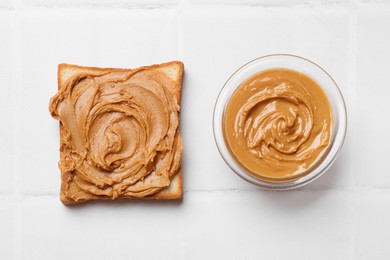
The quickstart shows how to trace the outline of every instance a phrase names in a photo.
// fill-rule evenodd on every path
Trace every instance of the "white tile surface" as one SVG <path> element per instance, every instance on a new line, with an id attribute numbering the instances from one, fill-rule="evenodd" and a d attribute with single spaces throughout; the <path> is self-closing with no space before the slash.
<path id="1" fill-rule="evenodd" d="M 22 155 L 24 159 L 22 163 L 22 188 L 24 193 L 58 193 L 60 175 L 57 165 L 59 158 L 59 142 L 58 123 L 51 118 L 48 110 L 49 100 L 57 92 L 57 64 L 62 63 L 71 63 L 88 66 L 125 67 L 135 67 L 169 61 L 177 58 L 176 51 L 175 17 L 173 12 L 168 10 L 101 11 L 45 10 L 34 12 L 23 12 L 21 21 L 22 33 L 23 83 L 22 107 L 23 113 L 22 119 L 29 127 L 22 128 Z"/>
<path id="2" fill-rule="evenodd" d="M 389 222 L 390 216 L 390 191 L 374 193 L 364 193 L 357 197 L 357 207 L 356 211 L 357 215 L 356 240 L 356 251 L 357 259 L 368 259 L 373 260 L 390 259 L 390 247 L 388 246 L 390 243 Z"/>
<path id="3" fill-rule="evenodd" d="M 356 178 L 358 185 L 365 186 L 390 187 L 390 183 L 388 162 L 390 157 L 390 151 L 387 147 L 390 142 L 390 126 L 389 119 L 390 103 L 388 98 L 390 95 L 390 89 L 387 87 L 390 83 L 390 79 L 386 76 L 388 72 L 388 63 L 390 55 L 390 38 L 387 33 L 384 33 L 384 26 L 390 25 L 390 9 L 388 8 L 383 10 L 379 8 L 372 9 L 366 8 L 359 12 L 358 17 L 358 51 L 357 68 L 358 72 L 357 83 L 357 114 L 361 120 L 357 120 L 356 128 L 358 132 L 359 139 L 357 139 Z"/>
<path id="4" fill-rule="evenodd" d="M 198 196 L 190 194 L 188 200 L 188 206 L 184 205 L 186 212 L 183 225 L 184 231 L 181 237 L 184 241 L 183 252 L 179 259 L 196 259 L 197 252 L 207 252 L 206 259 L 217 259 L 223 254 L 226 259 L 347 259 L 347 250 L 349 242 L 349 229 L 348 224 L 349 212 L 346 201 L 345 194 L 336 195 L 325 192 L 314 193 L 296 192 L 291 193 L 275 192 L 232 192 L 215 194 L 205 193 Z M 323 215 L 323 208 L 329 209 L 331 213 Z M 204 212 L 197 216 L 196 212 Z M 325 243 L 318 244 L 319 240 Z"/>
<path id="5" fill-rule="evenodd" d="M 361 0 L 362 3 L 367 3 L 370 4 L 368 3 L 380 4 L 378 3 L 383 4 L 390 4 L 390 1 L 386 0 Z"/>
<path id="6" fill-rule="evenodd" d="M 0 8 L 10 8 L 12 7 L 11 0 L 0 0 Z"/>
<path id="7" fill-rule="evenodd" d="M 14 218 L 14 209 L 13 205 L 9 202 L 5 202 L 0 198 L 0 245 L 1 259 L 13 259 L 14 255 L 14 225 L 15 227 Z"/>
<path id="8" fill-rule="evenodd" d="M 321 192 L 317 193 L 295 192 L 289 194 L 273 192 L 193 192 L 188 194 L 181 204 L 165 202 L 95 203 L 80 207 L 68 208 L 61 205 L 56 198 L 25 200 L 23 208 L 23 257 L 30 259 L 69 259 L 76 254 L 82 259 L 104 259 L 114 255 L 118 259 L 128 258 L 130 254 L 138 259 L 153 259 L 157 258 L 170 259 L 215 259 L 222 257 L 228 259 L 346 259 L 348 255 L 346 249 L 349 244 L 349 223 L 350 211 L 347 205 L 346 193 L 335 193 Z M 36 250 L 44 244 L 46 250 Z M 284 250 L 275 250 L 275 245 Z M 325 215 L 323 208 L 328 209 Z M 289 197 L 288 203 L 285 196 Z"/>
<path id="9" fill-rule="evenodd" d="M 197 4 L 213 4 L 224 5 L 228 4 L 237 5 L 260 6 L 273 6 L 296 5 L 327 5 L 347 3 L 351 0 L 208 0 L 188 0 L 192 3 Z"/>
<path id="10" fill-rule="evenodd" d="M 146 8 L 152 8 L 165 7 L 169 6 L 176 5 L 181 1 L 179 0 L 150 0 L 146 1 L 138 0 L 82 0 L 21 0 L 23 4 L 30 6 L 36 6 L 59 7 L 73 7 L 86 6 L 109 7 L 113 7 Z"/>
<path id="11" fill-rule="evenodd" d="M 138 259 L 342 259 L 389 259 L 390 180 L 386 163 L 390 155 L 388 151 L 390 125 L 385 120 L 390 109 L 387 70 L 390 57 L 389 44 L 390 9 L 385 0 L 334 0 L 328 1 L 288 0 L 211 0 L 130 1 L 118 0 L 53 0 L 0 0 L 0 89 L 4 95 L 0 95 L 0 164 L 0 259 L 74 259 L 76 254 L 83 259 Z M 51 118 L 48 111 L 49 98 L 57 91 L 57 64 L 63 62 L 102 67 L 136 67 L 175 59 L 183 60 L 186 66 L 182 100 L 182 129 L 185 151 L 183 161 L 185 195 L 183 202 L 130 201 L 93 203 L 72 207 L 63 207 L 58 198 L 60 175 L 57 167 L 59 142 L 58 123 Z M 220 89 L 227 79 L 239 66 L 252 59 L 269 53 L 292 53 L 306 57 L 319 64 L 333 76 L 343 92 L 348 108 L 349 129 L 345 145 L 336 163 L 325 175 L 312 184 L 297 191 L 281 192 L 262 191 L 236 177 L 223 162 L 215 146 L 211 127 L 213 106 Z M 6 127 L 5 122 L 20 122 L 21 133 L 13 127 Z M 22 111 L 22 118 L 14 118 L 15 111 Z M 3 110 L 13 104 L 21 106 Z"/>
<path id="12" fill-rule="evenodd" d="M 217 11 L 211 8 L 198 7 L 184 10 L 180 18 L 181 45 L 183 58 L 187 68 L 182 100 L 182 124 L 185 153 L 184 157 L 185 164 L 184 169 L 186 181 L 185 185 L 189 189 L 229 189 L 233 188 L 248 189 L 256 188 L 242 181 L 232 173 L 221 158 L 214 143 L 211 124 L 214 105 L 217 96 L 224 83 L 233 72 L 245 63 L 253 59 L 267 54 L 278 53 L 290 53 L 303 56 L 313 60 L 325 68 L 338 82 L 348 102 L 349 99 L 348 74 L 348 17 L 346 11 L 335 11 L 319 9 L 293 8 L 282 15 L 280 9 L 276 8 L 230 7 L 219 7 Z M 320 187 L 344 187 L 349 185 L 350 181 L 351 165 L 347 160 L 339 160 L 328 174 L 307 188 Z M 349 158 L 349 154 L 352 150 L 352 145 L 348 140 L 340 158 Z M 273 26 L 269 26 L 269 21 L 278 20 Z"/>
<path id="13" fill-rule="evenodd" d="M 15 150 L 14 137 L 14 133 L 13 129 L 14 125 L 13 115 L 14 109 L 14 87 L 12 77 L 13 70 L 12 69 L 13 36 L 12 29 L 12 18 L 9 13 L 0 10 L 0 34 L 2 37 L 0 41 L 0 88 L 2 92 L 0 96 L 0 117 L 2 121 L 0 131 L 0 147 L 4 147 L 0 151 L 0 164 L 2 167 L 0 174 L 0 193 L 11 193 L 14 189 L 14 154 Z"/>

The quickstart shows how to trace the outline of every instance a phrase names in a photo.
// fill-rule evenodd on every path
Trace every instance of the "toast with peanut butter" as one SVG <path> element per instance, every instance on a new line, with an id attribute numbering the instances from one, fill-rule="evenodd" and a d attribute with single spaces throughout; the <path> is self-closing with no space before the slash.
<path id="1" fill-rule="evenodd" d="M 93 200 L 120 199 L 132 199 L 136 198 L 149 199 L 182 199 L 182 176 L 181 167 L 182 141 L 179 128 L 179 122 L 182 74 L 184 70 L 182 62 L 174 61 L 167 63 L 132 69 L 98 68 L 64 64 L 58 65 L 58 92 L 50 101 L 49 109 L 52 117 L 60 121 L 60 156 L 61 186 L 60 199 L 65 204 L 73 204 Z"/>

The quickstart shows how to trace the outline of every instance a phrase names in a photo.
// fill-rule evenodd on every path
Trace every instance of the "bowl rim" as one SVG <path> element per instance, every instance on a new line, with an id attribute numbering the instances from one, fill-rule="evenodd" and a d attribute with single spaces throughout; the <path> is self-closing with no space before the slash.
<path id="1" fill-rule="evenodd" d="M 222 158 L 231 170 L 237 175 L 243 179 L 253 184 L 266 189 L 275 190 L 288 190 L 298 188 L 308 184 L 317 179 L 325 173 L 337 159 L 345 141 L 348 125 L 348 119 L 347 110 L 344 97 L 338 85 L 331 75 L 324 69 L 316 63 L 304 57 L 292 54 L 269 54 L 250 60 L 233 72 L 223 85 L 216 99 L 213 111 L 212 124 L 214 141 Z M 310 172 L 297 179 L 283 182 L 273 182 L 260 179 L 252 175 L 235 161 L 232 154 L 228 151 L 229 156 L 234 165 L 232 165 L 224 155 L 222 148 L 229 150 L 228 145 L 224 137 L 222 137 L 223 141 L 222 144 L 216 136 L 220 134 L 224 135 L 223 132 L 223 120 L 225 107 L 221 110 L 223 111 L 221 121 L 222 123 L 219 127 L 217 123 L 218 122 L 216 113 L 220 106 L 223 106 L 230 101 L 231 95 L 227 101 L 222 102 L 221 98 L 228 84 L 237 74 L 250 65 L 256 62 L 274 57 L 291 58 L 303 61 L 318 69 L 332 82 L 337 100 L 341 105 L 337 113 L 342 114 L 338 121 L 338 129 L 329 147 L 328 151 L 324 156 L 323 160 Z M 334 142 L 339 135 L 341 136 L 335 151 L 333 147 Z M 327 165 L 323 166 L 325 162 L 331 151 L 333 155 L 327 163 Z M 316 173 L 316 169 L 320 168 L 323 165 L 322 170 Z M 267 69 L 260 69 L 255 73 L 259 73 Z M 234 92 L 241 85 L 239 84 L 235 87 Z M 240 168 L 241 172 L 235 170 Z M 317 84 L 322 88 L 323 88 L 321 84 Z M 330 104 L 333 111 L 333 108 L 332 104 Z M 329 97 L 327 93 L 326 94 L 329 100 Z M 220 129 L 222 131 L 216 131 Z"/>

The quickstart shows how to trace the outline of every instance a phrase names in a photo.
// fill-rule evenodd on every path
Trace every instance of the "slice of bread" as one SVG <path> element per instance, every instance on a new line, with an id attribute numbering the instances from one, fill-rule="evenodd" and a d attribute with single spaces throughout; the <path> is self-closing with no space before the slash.
<path id="1" fill-rule="evenodd" d="M 70 80 L 78 75 L 85 74 L 92 76 L 96 76 L 111 72 L 118 73 L 129 73 L 140 70 L 146 70 L 152 73 L 162 73 L 167 77 L 174 82 L 173 89 L 170 89 L 175 97 L 178 105 L 180 105 L 182 76 L 184 71 L 184 66 L 182 62 L 176 61 L 133 69 L 98 68 L 94 67 L 85 67 L 76 65 L 64 64 L 59 64 L 58 69 L 58 87 L 59 91 L 66 87 Z M 76 185 L 72 185 L 72 173 L 69 171 L 62 171 L 61 176 L 61 188 L 60 199 L 65 204 L 73 204 L 93 200 L 102 200 L 113 199 L 108 196 L 98 196 L 85 192 Z M 182 183 L 182 173 L 181 168 L 179 165 L 177 172 L 170 177 L 170 182 L 169 186 L 149 195 L 142 197 L 126 196 L 117 196 L 118 199 L 150 199 L 157 200 L 161 199 L 166 200 L 177 199 L 181 199 L 183 194 Z M 53 97 L 50 107 L 50 111 L 53 117 L 58 119 L 58 115 L 52 109 Z M 65 134 L 60 134 L 60 141 L 62 147 L 65 141 L 64 138 Z M 65 133 L 66 131 L 62 123 L 60 121 L 60 133 Z M 180 139 L 180 122 L 178 128 Z M 68 195 L 72 193 L 72 197 Z"/>

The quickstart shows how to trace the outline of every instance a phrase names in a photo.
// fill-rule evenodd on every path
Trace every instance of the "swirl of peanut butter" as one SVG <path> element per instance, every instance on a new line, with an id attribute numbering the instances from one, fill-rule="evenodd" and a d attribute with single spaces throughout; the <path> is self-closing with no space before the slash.
<path id="1" fill-rule="evenodd" d="M 69 185 L 77 185 L 77 189 L 68 186 L 68 190 L 76 190 L 93 196 L 114 198 L 123 196 L 142 197 L 153 194 L 170 185 L 170 178 L 179 171 L 182 148 L 182 143 L 178 128 L 179 103 L 174 92 L 174 82 L 163 73 L 141 69 L 131 71 L 105 70 L 100 73 L 92 74 L 88 73 L 75 75 L 66 81 L 66 87 L 62 88 L 50 101 L 50 111 L 53 117 L 60 120 L 61 140 L 61 159 L 59 165 L 62 172 L 68 172 L 69 179 L 64 181 Z"/>
<path id="2" fill-rule="evenodd" d="M 226 111 L 225 126 L 225 137 L 228 141 L 231 151 L 236 159 L 254 175 L 262 179 L 272 181 L 285 181 L 297 178 L 303 175 L 320 161 L 330 142 L 332 118 L 330 104 L 324 92 L 316 82 L 307 76 L 291 70 L 283 69 L 272 69 L 255 75 L 248 79 L 236 90 L 229 103 Z"/>

